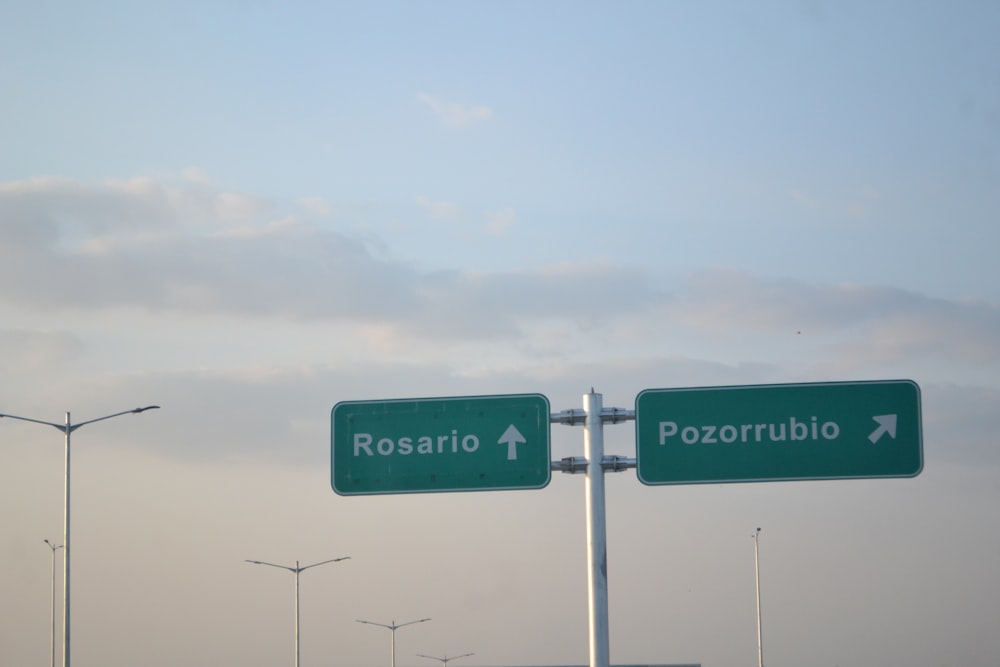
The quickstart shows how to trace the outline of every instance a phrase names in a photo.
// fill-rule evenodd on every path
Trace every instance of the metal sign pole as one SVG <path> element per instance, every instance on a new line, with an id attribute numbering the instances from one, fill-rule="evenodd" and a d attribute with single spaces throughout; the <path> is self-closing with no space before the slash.
<path id="1" fill-rule="evenodd" d="M 603 463 L 604 455 L 602 409 L 602 395 L 592 392 L 583 396 L 583 404 L 586 415 L 584 433 L 584 455 L 587 461 L 586 484 L 585 482 L 588 551 L 587 556 L 589 575 L 588 598 L 590 667 L 610 667 L 609 636 L 605 491 Z"/>
<path id="2" fill-rule="evenodd" d="M 607 546 L 604 475 L 605 471 L 617 472 L 636 467 L 636 459 L 604 455 L 603 422 L 617 423 L 635 419 L 635 411 L 616 408 L 603 409 L 603 396 L 592 391 L 583 396 L 584 410 L 572 409 L 553 414 L 550 421 L 567 425 L 584 425 L 584 457 L 568 457 L 552 463 L 552 469 L 570 474 L 586 474 L 586 498 L 588 582 L 588 607 L 590 667 L 610 667 L 607 565 Z"/>

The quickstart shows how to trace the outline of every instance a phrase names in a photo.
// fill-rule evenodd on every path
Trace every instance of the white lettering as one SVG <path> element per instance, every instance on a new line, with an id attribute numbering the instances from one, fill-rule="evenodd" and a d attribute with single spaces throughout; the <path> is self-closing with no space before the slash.
<path id="1" fill-rule="evenodd" d="M 357 457 L 362 448 L 368 456 L 373 456 L 371 449 L 372 435 L 365 433 L 357 433 L 354 437 L 354 456 Z"/>
<path id="2" fill-rule="evenodd" d="M 380 438 L 376 445 L 376 448 L 379 454 L 383 455 L 383 456 L 391 454 L 394 450 L 395 444 L 393 440 L 388 438 Z"/>
<path id="3" fill-rule="evenodd" d="M 480 440 L 476 434 L 459 434 L 458 429 L 452 429 L 450 434 L 391 437 L 381 437 L 377 439 L 370 433 L 354 433 L 353 438 L 354 457 L 367 456 L 406 456 L 414 454 L 421 455 L 474 453 L 479 450 Z"/>
<path id="4" fill-rule="evenodd" d="M 811 416 L 807 422 L 793 416 L 787 422 L 769 423 L 682 425 L 675 421 L 659 421 L 659 444 L 664 445 L 672 438 L 679 437 L 684 445 L 703 444 L 762 443 L 769 442 L 776 443 L 788 440 L 799 442 L 804 441 L 837 440 L 840 433 L 840 425 L 833 421 L 820 422 L 818 416 Z M 461 445 L 468 451 L 474 451 L 466 447 L 464 438 Z M 356 444 L 356 450 L 362 445 Z"/>
<path id="5" fill-rule="evenodd" d="M 678 429 L 676 422 L 669 421 L 667 422 L 659 422 L 659 445 L 665 445 L 667 438 L 676 435 Z"/>

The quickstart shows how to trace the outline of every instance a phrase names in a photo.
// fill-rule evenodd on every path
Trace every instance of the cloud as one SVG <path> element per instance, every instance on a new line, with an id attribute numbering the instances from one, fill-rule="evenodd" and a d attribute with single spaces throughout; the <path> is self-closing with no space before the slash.
<path id="1" fill-rule="evenodd" d="M 489 107 L 480 105 L 476 106 L 463 105 L 442 100 L 422 92 L 417 95 L 419 101 L 433 111 L 436 116 L 449 126 L 466 126 L 476 122 L 488 120 L 493 117 L 493 110 Z"/>
<path id="2" fill-rule="evenodd" d="M 203 169 L 196 167 L 190 167 L 183 170 L 180 175 L 182 180 L 187 182 L 205 186 L 210 185 L 212 183 L 211 179 Z"/>
<path id="3" fill-rule="evenodd" d="M 915 304 L 888 309 L 870 322 L 865 339 L 846 342 L 838 346 L 838 353 L 857 369 L 868 365 L 890 363 L 922 357 L 969 366 L 980 366 L 1000 362 L 1000 309 L 997 305 L 982 301 L 947 301 L 938 299 L 922 298 Z"/>
<path id="4" fill-rule="evenodd" d="M 721 268 L 697 270 L 686 277 L 673 305 L 675 314 L 689 324 L 708 331 L 742 330 L 769 331 L 807 330 L 813 333 L 823 330 L 847 328 L 894 312 L 926 306 L 931 300 L 918 294 L 896 288 L 862 285 L 814 285 L 789 279 L 771 279 L 739 271 Z"/>
<path id="5" fill-rule="evenodd" d="M 149 177 L 137 177 L 125 180 L 109 180 L 99 185 L 88 185 L 68 179 L 40 178 L 0 184 L 0 218 L 5 222 L 0 228 L 0 244 L 39 248 L 52 244 L 62 250 L 72 250 L 80 240 L 106 239 L 109 243 L 162 233 L 177 234 L 181 229 L 195 231 L 205 227 L 221 229 L 266 218 L 270 213 L 269 204 L 258 198 L 239 193 L 214 190 L 198 184 L 186 183 L 179 187 L 171 187 Z"/>
<path id="6" fill-rule="evenodd" d="M 273 217 L 273 204 L 240 193 L 218 192 L 198 186 L 169 187 L 150 179 L 133 179 L 89 186 L 63 181 L 5 185 L 0 191 L 0 208 L 7 223 L 0 232 L 0 302 L 41 313 L 83 308 L 102 310 L 128 308 L 150 312 L 259 318 L 276 316 L 294 320 L 348 322 L 383 325 L 414 335 L 493 337 L 517 330 L 530 320 L 553 318 L 588 319 L 577 297 L 581 288 L 608 295 L 601 317 L 635 306 L 641 297 L 633 271 L 612 266 L 573 266 L 522 272 L 475 273 L 455 271 L 420 271 L 403 261 L 376 255 L 368 242 L 291 216 Z M 447 219 L 462 215 L 454 203 L 419 201 L 430 214 Z M 612 290 L 637 296 L 611 298 Z"/>
<path id="7" fill-rule="evenodd" d="M 927 433 L 925 440 L 947 445 L 932 449 L 929 459 L 935 463 L 939 460 L 962 463 L 976 467 L 987 465 L 993 467 L 1000 466 L 1000 449 L 995 444 L 998 425 L 997 407 L 1000 403 L 1000 390 L 992 387 L 976 386 L 964 386 L 952 383 L 927 385 L 922 388 L 922 401 L 924 408 L 924 428 Z"/>
<path id="8" fill-rule="evenodd" d="M 798 190 L 793 190 L 790 195 L 792 200 L 805 206 L 811 209 L 816 207 L 816 202 L 813 196 L 805 192 Z"/>
<path id="9" fill-rule="evenodd" d="M 0 404 L 16 404 L 21 414 L 45 416 L 51 405 L 71 404 L 81 415 L 102 414 L 106 407 L 148 402 L 169 405 L 173 417 L 157 424 L 157 435 L 142 440 L 160 456 L 189 460 L 276 462 L 297 466 L 322 466 L 325 452 L 314 445 L 329 436 L 324 414 L 339 399 L 542 391 L 557 405 L 577 405 L 581 393 L 594 384 L 612 402 L 625 407 L 644 388 L 867 378 L 888 368 L 904 370 L 883 376 L 914 377 L 927 389 L 928 405 L 964 406 L 961 420 L 933 426 L 970 434 L 968 449 L 945 455 L 959 464 L 977 458 L 995 422 L 996 391 L 971 387 L 977 377 L 988 387 L 1000 357 L 1000 309 L 992 302 L 936 299 L 915 292 L 883 286 L 813 284 L 720 268 L 701 269 L 669 282 L 641 269 L 604 261 L 488 271 L 420 268 L 335 229 L 293 215 L 276 215 L 274 203 L 193 184 L 171 187 L 145 178 L 90 186 L 58 180 L 0 185 L 0 205 L 5 213 L 0 250 L 0 370 L 22 379 L 0 389 Z M 424 200 L 422 205 L 447 217 L 455 208 Z M 497 220 L 512 221 L 513 211 L 503 211 Z M 183 424 L 206 424 L 194 433 Z"/>
<path id="10" fill-rule="evenodd" d="M 508 232 L 516 223 L 516 214 L 512 208 L 508 208 L 500 211 L 490 212 L 486 213 L 486 221 L 485 230 L 488 235 L 493 236 L 502 236 Z"/>
<path id="11" fill-rule="evenodd" d="M 461 207 L 454 203 L 443 201 L 434 202 L 424 197 L 417 197 L 417 204 L 425 214 L 433 219 L 442 220 L 460 220 L 464 217 L 464 213 Z"/>
<path id="12" fill-rule="evenodd" d="M 787 279 L 774 279 L 726 269 L 705 269 L 689 274 L 664 307 L 663 317 L 727 344 L 735 339 L 763 344 L 768 340 L 783 341 L 786 356 L 798 349 L 808 350 L 830 370 L 843 375 L 890 366 L 915 365 L 927 369 L 943 363 L 981 370 L 1000 360 L 1000 305 L 984 300 L 947 300 L 893 287 L 851 284 L 818 285 Z"/>
<path id="13" fill-rule="evenodd" d="M 866 187 L 846 205 L 846 213 L 853 217 L 862 217 L 868 215 L 871 209 L 878 201 L 880 197 L 880 193 L 872 187 Z"/>
<path id="14" fill-rule="evenodd" d="M 308 197 L 299 199 L 297 203 L 301 209 L 311 214 L 322 217 L 329 216 L 332 212 L 332 208 L 330 204 L 325 198 L 319 197 Z"/>
<path id="15" fill-rule="evenodd" d="M 475 232 L 484 234 L 490 237 L 501 237 L 508 233 L 514 226 L 516 222 L 516 215 L 512 207 L 497 211 L 489 211 L 483 214 L 484 222 L 475 226 L 475 229 L 464 229 L 468 233 Z M 465 223 L 467 216 L 465 210 L 458 204 L 446 201 L 432 201 L 425 197 L 417 197 L 417 204 L 427 217 L 436 220 L 457 223 Z"/>
<path id="16" fill-rule="evenodd" d="M 512 357 L 588 359 L 608 351 L 632 358 L 686 350 L 687 356 L 741 362 L 793 364 L 789 355 L 798 349 L 840 373 L 920 359 L 924 368 L 937 358 L 971 369 L 988 369 L 1000 359 L 1000 308 L 992 302 L 934 299 L 912 291 L 872 285 L 817 285 L 723 269 L 701 269 L 668 284 L 641 269 L 610 263 L 580 263 L 489 271 L 420 268 L 378 246 L 379 239 L 362 239 L 294 215 L 280 215 L 274 202 L 194 184 L 171 187 L 151 179 L 131 179 L 90 186 L 63 179 L 0 184 L 0 307 L 58 321 L 61 314 L 87 312 L 88 321 L 122 312 L 144 313 L 151 317 L 226 318 L 245 326 L 277 321 L 340 328 L 372 349 L 393 353 L 427 345 L 432 359 L 448 352 L 439 343 L 460 346 L 468 355 L 462 369 L 500 366 Z M 417 203 L 431 215 L 450 220 L 464 215 L 458 205 L 421 198 Z M 499 233 L 511 226 L 515 214 L 508 210 L 491 215 L 489 229 Z M 467 247 L 457 240 L 452 251 L 464 252 Z"/>
<path id="17" fill-rule="evenodd" d="M 811 193 L 800 190 L 792 190 L 789 195 L 791 200 L 807 210 L 840 216 L 845 214 L 852 218 L 861 218 L 869 215 L 882 197 L 879 191 L 871 187 L 864 187 L 858 193 L 838 198 L 834 201 L 833 205 L 828 201 L 821 200 Z"/>
<path id="18" fill-rule="evenodd" d="M 25 329 L 0 329 L 0 373 L 9 374 L 20 372 L 30 372 L 46 368 L 62 366 L 68 363 L 81 352 L 83 346 L 78 337 L 68 332 L 48 331 L 36 331 Z"/>

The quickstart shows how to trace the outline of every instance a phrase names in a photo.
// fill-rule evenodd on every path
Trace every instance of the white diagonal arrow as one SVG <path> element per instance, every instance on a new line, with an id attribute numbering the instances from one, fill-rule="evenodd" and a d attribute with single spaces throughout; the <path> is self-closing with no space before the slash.
<path id="1" fill-rule="evenodd" d="M 873 416 L 872 419 L 880 425 L 867 437 L 874 445 L 883 435 L 887 433 L 889 437 L 895 439 L 896 435 L 897 419 L 897 414 L 892 414 L 888 415 Z"/>
<path id="2" fill-rule="evenodd" d="M 508 448 L 507 456 L 507 460 L 517 460 L 517 443 L 526 443 L 526 439 L 515 426 L 511 423 L 497 442 L 500 444 L 507 444 Z"/>

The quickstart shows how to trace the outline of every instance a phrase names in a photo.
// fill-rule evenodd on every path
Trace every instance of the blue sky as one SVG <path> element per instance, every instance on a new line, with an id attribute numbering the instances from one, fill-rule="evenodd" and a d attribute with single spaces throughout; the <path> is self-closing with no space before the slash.
<path id="1" fill-rule="evenodd" d="M 597 3 L 8 3 L 0 37 L 0 412 L 59 422 L 68 409 L 77 421 L 153 402 L 162 410 L 87 427 L 74 436 L 74 660 L 77 665 L 174 664 L 272 664 L 291 658 L 291 581 L 242 560 L 303 564 L 351 554 L 351 560 L 303 573 L 303 661 L 369 667 L 385 664 L 388 638 L 353 621 L 435 620 L 400 632 L 400 667 L 423 664 L 424 655 L 475 653 L 468 666 L 586 663 L 583 480 L 559 473 L 540 491 L 342 499 L 329 486 L 329 411 L 337 401 L 531 392 L 547 395 L 554 410 L 581 407 L 581 395 L 594 386 L 609 406 L 627 408 L 647 388 L 910 378 L 922 386 L 926 467 L 917 479 L 644 488 L 630 472 L 608 478 L 611 656 L 615 663 L 745 664 L 756 656 L 751 531 L 762 525 L 766 661 L 773 665 L 988 663 L 1000 650 L 993 630 L 1000 619 L 997 417 L 1000 400 L 1000 278 L 995 257 L 1000 241 L 1000 78 L 996 3 L 659 2 Z M 48 654 L 49 540 L 61 532 L 61 436 L 52 429 L 0 419 L 0 592 L 0 663 L 28 664 Z M 582 432 L 554 424 L 553 458 L 582 455 Z M 609 452 L 634 456 L 633 429 L 608 428 Z"/>

